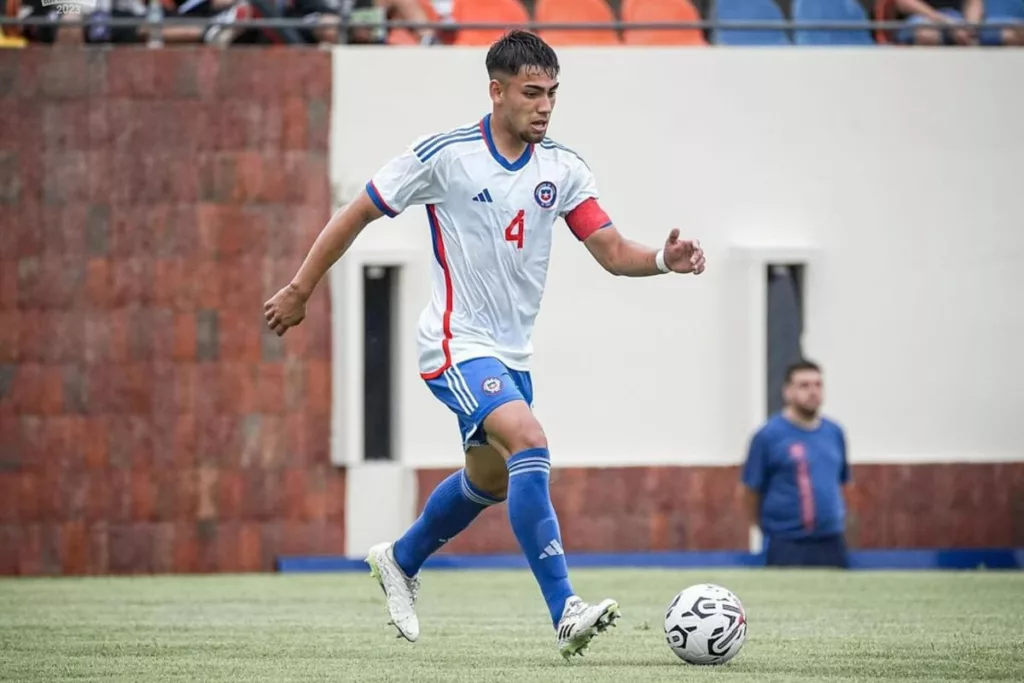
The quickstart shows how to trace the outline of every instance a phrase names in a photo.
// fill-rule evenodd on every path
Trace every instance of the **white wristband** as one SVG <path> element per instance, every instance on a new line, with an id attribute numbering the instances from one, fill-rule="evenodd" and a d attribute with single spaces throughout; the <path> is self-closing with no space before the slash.
<path id="1" fill-rule="evenodd" d="M 665 262 L 664 255 L 664 248 L 658 250 L 655 260 L 656 262 L 656 267 L 663 273 L 668 273 L 672 270 L 666 266 Z"/>

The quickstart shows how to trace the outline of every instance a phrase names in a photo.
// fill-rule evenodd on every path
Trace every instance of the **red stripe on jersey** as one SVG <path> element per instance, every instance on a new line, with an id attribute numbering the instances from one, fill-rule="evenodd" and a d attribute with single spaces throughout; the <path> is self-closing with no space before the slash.
<path id="1" fill-rule="evenodd" d="M 426 380 L 434 379 L 440 376 L 451 366 L 450 341 L 452 337 L 451 326 L 451 316 L 453 308 L 453 290 L 450 272 L 446 257 L 443 240 L 434 205 L 426 205 L 437 260 L 443 272 L 445 288 L 445 310 L 443 316 L 443 332 L 442 347 L 444 358 L 444 364 L 438 369 L 429 373 L 421 373 L 421 377 Z"/>
<path id="2" fill-rule="evenodd" d="M 584 241 L 595 232 L 612 224 L 610 218 L 600 206 L 596 199 L 591 197 L 584 201 L 566 215 L 566 221 L 572 232 L 580 241 Z"/>

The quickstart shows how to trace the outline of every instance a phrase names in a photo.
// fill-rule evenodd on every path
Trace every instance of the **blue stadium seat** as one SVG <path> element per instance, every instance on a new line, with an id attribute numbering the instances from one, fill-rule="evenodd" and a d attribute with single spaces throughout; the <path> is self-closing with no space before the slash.
<path id="1" fill-rule="evenodd" d="M 714 4 L 712 15 L 716 20 L 740 22 L 784 22 L 784 15 L 774 0 L 717 0 Z M 712 33 L 712 43 L 719 45 L 744 46 L 789 46 L 791 42 L 787 32 L 782 30 L 715 29 Z"/>
<path id="2" fill-rule="evenodd" d="M 990 22 L 1007 22 L 1024 21 L 1024 0 L 986 0 L 984 5 L 985 21 Z M 1002 29 L 992 28 L 982 28 L 980 37 L 982 45 L 998 45 L 1003 43 L 1001 37 Z"/>
<path id="3" fill-rule="evenodd" d="M 999 17 L 1024 19 L 1024 0 L 987 0 L 984 4 L 985 15 L 988 17 Z"/>
<path id="4" fill-rule="evenodd" d="M 803 22 L 819 24 L 834 22 L 850 23 L 868 21 L 868 17 L 863 7 L 858 0 L 795 0 L 792 9 L 793 22 Z M 844 29 L 828 30 L 798 30 L 794 30 L 794 41 L 797 45 L 838 46 L 870 46 L 875 44 L 870 32 L 866 29 L 853 31 Z"/>

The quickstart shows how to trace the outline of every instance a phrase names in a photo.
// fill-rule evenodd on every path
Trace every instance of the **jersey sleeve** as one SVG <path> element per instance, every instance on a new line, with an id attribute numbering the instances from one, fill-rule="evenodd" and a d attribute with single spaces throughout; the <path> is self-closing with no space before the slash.
<path id="1" fill-rule="evenodd" d="M 380 211 L 390 217 L 395 217 L 410 206 L 439 203 L 442 199 L 444 190 L 438 162 L 440 155 L 433 155 L 424 160 L 416 151 L 417 140 L 400 155 L 392 159 L 377 171 L 367 183 L 365 188 L 370 198 Z"/>
<path id="2" fill-rule="evenodd" d="M 569 214 L 587 199 L 599 199 L 599 193 L 594 175 L 585 163 L 574 155 L 570 155 L 568 161 L 568 173 L 567 184 L 562 203 L 561 212 L 564 217 Z"/>
<path id="3" fill-rule="evenodd" d="M 598 203 L 599 194 L 595 178 L 588 166 L 580 159 L 574 156 L 570 159 L 567 185 L 560 211 L 574 235 L 581 241 L 586 240 L 593 233 L 612 224 L 611 220 Z"/>

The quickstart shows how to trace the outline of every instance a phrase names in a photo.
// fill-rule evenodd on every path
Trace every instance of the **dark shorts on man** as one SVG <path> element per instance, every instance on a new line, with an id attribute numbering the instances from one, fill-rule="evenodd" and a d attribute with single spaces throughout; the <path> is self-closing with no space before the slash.
<path id="1" fill-rule="evenodd" d="M 766 558 L 766 566 L 784 567 L 789 566 L 849 568 L 849 561 L 844 536 L 839 534 L 819 537 L 801 538 L 773 538 L 767 541 Z"/>

